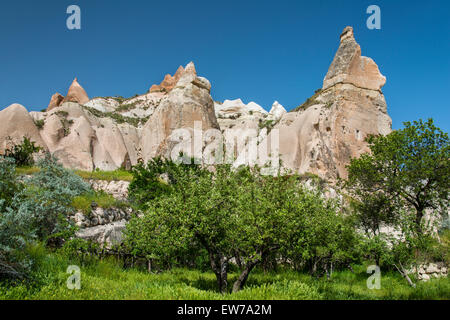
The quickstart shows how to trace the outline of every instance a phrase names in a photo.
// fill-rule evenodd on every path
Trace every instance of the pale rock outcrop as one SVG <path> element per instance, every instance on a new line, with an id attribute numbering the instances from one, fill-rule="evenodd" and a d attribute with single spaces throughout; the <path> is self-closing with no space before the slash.
<path id="1" fill-rule="evenodd" d="M 89 98 L 86 92 L 80 84 L 78 83 L 77 78 L 75 78 L 70 86 L 67 94 L 62 103 L 67 102 L 75 102 L 80 104 L 84 104 L 88 102 Z"/>
<path id="2" fill-rule="evenodd" d="M 88 228 L 97 226 L 111 224 L 109 223 L 126 220 L 125 221 L 130 220 L 133 210 L 129 208 L 104 208 L 98 207 L 97 203 L 92 203 L 91 207 L 91 211 L 89 214 L 85 214 L 82 212 L 76 212 L 67 218 L 72 221 L 80 228 Z"/>
<path id="3" fill-rule="evenodd" d="M 423 264 L 416 267 L 412 267 L 411 269 L 406 272 L 409 274 L 413 274 L 417 275 L 418 280 L 423 281 L 428 281 L 431 279 L 436 278 L 447 277 L 448 275 L 448 267 L 445 263 L 441 262 L 437 262 L 435 263 Z"/>
<path id="4" fill-rule="evenodd" d="M 111 248 L 122 243 L 123 239 L 123 231 L 126 227 L 126 220 L 122 220 L 107 224 L 99 225 L 92 227 L 83 228 L 76 232 L 76 237 L 89 241 L 95 242 L 99 244 L 105 248 Z"/>
<path id="5" fill-rule="evenodd" d="M 286 109 L 277 101 L 275 101 L 272 106 L 271 110 L 269 112 L 269 117 L 275 121 L 281 119 L 282 116 L 287 113 Z"/>
<path id="6" fill-rule="evenodd" d="M 346 27 L 341 35 L 341 42 L 338 50 L 326 76 L 323 85 L 323 91 L 339 83 L 344 84 L 348 83 L 362 89 L 376 90 L 380 91 L 386 82 L 386 78 L 381 74 L 376 64 L 371 58 L 363 57 L 361 55 L 361 49 L 359 45 L 355 40 L 352 27 Z"/>
<path id="7" fill-rule="evenodd" d="M 126 200 L 128 197 L 128 188 L 130 184 L 130 182 L 126 181 L 114 181 L 98 180 L 90 179 L 92 180 L 88 180 L 88 182 L 92 187 L 95 190 L 99 191 L 103 191 L 111 195 L 115 198 L 121 200 Z"/>
<path id="8" fill-rule="evenodd" d="M 120 105 L 120 104 L 116 99 L 112 98 L 105 98 L 99 97 L 92 99 L 83 105 L 94 109 L 104 113 L 110 112 L 114 112 Z"/>
<path id="9" fill-rule="evenodd" d="M 218 102 L 214 102 L 216 117 L 222 131 L 229 130 L 254 130 L 259 131 L 260 122 L 267 120 L 266 119 L 270 114 L 259 105 L 254 102 L 244 104 L 241 99 L 236 99 L 234 100 L 226 100 L 222 103 Z"/>
<path id="10" fill-rule="evenodd" d="M 65 97 L 58 93 L 55 93 L 51 98 L 51 99 L 47 108 L 47 111 L 49 111 L 55 108 L 60 106 L 63 102 L 64 98 Z"/>
<path id="11" fill-rule="evenodd" d="M 95 138 L 92 142 L 92 156 L 95 167 L 101 169 L 99 170 L 111 171 L 121 167 L 129 169 L 131 166 L 130 158 L 122 133 L 119 128 L 112 119 L 106 118 L 98 119 L 100 126 L 96 126 L 95 131 Z"/>
<path id="12" fill-rule="evenodd" d="M 364 139 L 370 134 L 387 134 L 391 132 L 391 120 L 387 113 L 387 106 L 381 88 L 385 82 L 385 78 L 379 74 L 378 69 L 373 61 L 360 56 L 360 48 L 354 39 L 352 28 L 346 28 L 341 38 L 340 46 L 324 82 L 324 86 L 321 92 L 315 97 L 315 103 L 304 110 L 285 114 L 273 129 L 278 129 L 280 145 L 280 155 L 285 167 L 295 172 L 304 173 L 308 172 L 316 174 L 325 179 L 333 180 L 339 177 L 346 177 L 346 166 L 352 157 L 357 157 L 369 149 Z"/>
<path id="13" fill-rule="evenodd" d="M 215 111 L 218 118 L 237 118 L 243 115 L 253 115 L 258 112 L 261 115 L 265 116 L 269 113 L 265 110 L 259 105 L 254 102 L 247 103 L 249 104 L 245 105 L 240 98 L 235 100 L 226 100 L 222 103 L 216 103 L 215 107 Z"/>
<path id="14" fill-rule="evenodd" d="M 166 75 L 164 79 L 161 83 L 160 85 L 154 85 L 150 88 L 149 92 L 152 93 L 161 92 L 165 93 L 169 93 L 176 85 L 181 78 L 185 73 L 188 73 L 192 75 L 196 75 L 195 65 L 191 62 L 184 68 L 180 65 L 173 77 L 169 74 Z"/>
<path id="15" fill-rule="evenodd" d="M 60 107 L 63 103 L 68 102 L 75 102 L 80 104 L 84 104 L 88 102 L 89 98 L 86 92 L 78 82 L 76 77 L 70 86 L 66 97 L 65 97 L 58 93 L 56 93 L 52 96 L 49 104 L 46 110 L 48 112 L 55 108 Z"/>
<path id="16" fill-rule="evenodd" d="M 101 97 L 95 98 L 84 104 L 84 106 L 94 109 L 102 113 L 108 114 L 114 113 L 131 119 L 142 120 L 148 119 L 156 109 L 162 100 L 166 97 L 166 93 L 162 92 L 155 92 L 151 93 L 147 93 L 143 95 L 138 95 L 127 99 L 116 97 L 111 97 L 103 98 Z M 146 121 L 141 121 L 143 125 Z"/>
<path id="17" fill-rule="evenodd" d="M 12 104 L 0 112 L 0 154 L 4 152 L 6 148 L 10 148 L 14 144 L 22 142 L 24 136 L 27 136 L 38 145 L 46 149 L 46 145 L 41 136 L 39 130 L 35 124 L 33 119 L 28 112 L 25 107 L 19 104 Z"/>
<path id="18" fill-rule="evenodd" d="M 94 130 L 89 120 L 81 106 L 76 103 L 64 103 L 61 107 L 51 110 L 46 118 L 44 127 L 41 131 L 41 135 L 51 153 L 52 153 L 61 161 L 64 166 L 71 168 L 91 171 L 95 169 L 92 159 L 92 154 L 93 142 L 96 138 Z"/>
<path id="19" fill-rule="evenodd" d="M 108 170 L 114 170 L 121 167 L 129 168 L 132 164 L 136 164 L 137 160 L 137 146 L 132 144 L 136 143 L 140 139 L 132 135 L 138 135 L 138 132 L 133 130 L 130 125 L 126 124 L 117 125 L 111 118 L 97 118 L 77 103 L 64 103 L 62 106 L 47 113 L 44 126 L 40 133 L 50 152 L 54 153 L 66 167 L 90 171 L 95 169 Z M 127 137 L 125 139 L 123 132 L 125 132 Z M 130 160 L 133 159 L 134 163 Z"/>
<path id="20" fill-rule="evenodd" d="M 142 133 L 142 128 L 137 128 L 129 124 L 125 123 L 123 124 L 117 124 L 122 136 L 123 142 L 126 148 L 128 154 L 129 160 L 131 165 L 136 165 L 141 157 L 141 153 L 140 144 Z"/>
<path id="21" fill-rule="evenodd" d="M 171 136 L 175 129 L 182 129 L 192 136 L 195 121 L 201 123 L 201 130 L 216 129 L 220 129 L 214 113 L 214 104 L 210 94 L 211 85 L 207 79 L 201 77 L 197 77 L 193 63 L 186 65 L 185 71 L 175 86 L 169 93 L 166 99 L 163 100 L 147 122 L 143 129 L 141 141 L 142 157 L 145 162 L 156 156 L 170 157 L 174 147 L 178 143 L 177 138 Z M 186 150 L 187 155 L 193 155 L 193 150 Z"/>

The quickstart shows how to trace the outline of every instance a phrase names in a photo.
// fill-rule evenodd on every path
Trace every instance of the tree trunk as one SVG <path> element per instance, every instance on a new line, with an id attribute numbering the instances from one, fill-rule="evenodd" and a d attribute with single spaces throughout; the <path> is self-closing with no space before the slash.
<path id="1" fill-rule="evenodd" d="M 402 276 L 403 277 L 405 278 L 408 283 L 411 287 L 416 288 L 416 286 L 409 277 L 406 271 L 400 263 L 400 269 L 395 263 L 394 265 Z"/>
<path id="2" fill-rule="evenodd" d="M 416 217 L 415 221 L 418 234 L 422 234 L 421 221 L 422 223 L 423 213 L 423 209 L 415 209 L 417 210 L 416 215 Z"/>
<path id="3" fill-rule="evenodd" d="M 149 273 L 153 272 L 152 271 L 151 260 L 150 258 L 147 262 L 147 268 Z"/>
<path id="4" fill-rule="evenodd" d="M 237 280 L 234 282 L 232 292 L 233 290 L 233 293 L 237 292 L 243 288 L 247 280 L 250 273 L 253 269 L 259 262 L 260 261 L 256 261 L 254 262 L 250 262 L 241 273 Z"/>
<path id="5" fill-rule="evenodd" d="M 228 260 L 220 253 L 213 254 L 215 253 L 211 252 L 211 250 L 209 254 L 210 258 L 211 267 L 216 276 L 218 288 L 219 292 L 224 293 L 226 293 L 228 285 L 227 274 Z"/>
<path id="6" fill-rule="evenodd" d="M 328 267 L 328 263 L 325 263 L 325 271 L 327 278 L 327 280 L 330 280 L 331 275 L 329 270 Z"/>

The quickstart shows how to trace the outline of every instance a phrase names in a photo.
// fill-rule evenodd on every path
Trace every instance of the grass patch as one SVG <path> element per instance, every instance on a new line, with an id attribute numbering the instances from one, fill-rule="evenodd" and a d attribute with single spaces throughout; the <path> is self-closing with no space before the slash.
<path id="1" fill-rule="evenodd" d="M 84 194 L 80 196 L 75 197 L 72 201 L 72 207 L 77 210 L 82 211 L 85 215 L 89 215 L 92 210 L 92 204 L 95 203 L 99 207 L 104 209 L 124 207 L 125 203 L 116 199 L 111 195 L 106 193 L 103 191 L 95 191 L 97 192 L 92 192 Z"/>
<path id="2" fill-rule="evenodd" d="M 114 171 L 95 171 L 89 172 L 87 171 L 75 170 L 75 173 L 84 179 L 102 180 L 111 181 L 132 181 L 133 177 L 132 173 L 129 171 L 122 169 L 118 169 Z"/>
<path id="3" fill-rule="evenodd" d="M 330 281 L 325 278 L 317 279 L 307 274 L 288 270 L 264 273 L 258 269 L 251 273 L 248 283 L 243 290 L 235 294 L 229 293 L 223 295 L 216 291 L 214 273 L 183 269 L 174 269 L 161 273 L 151 274 L 139 269 L 123 269 L 120 263 L 114 258 L 99 259 L 92 257 L 82 261 L 68 257 L 59 252 L 49 252 L 41 248 L 32 248 L 31 253 L 36 262 L 32 276 L 35 279 L 32 284 L 20 283 L 13 286 L 0 281 L 0 299 L 70 299 L 103 300 L 109 299 L 164 300 L 219 300 L 223 299 L 230 300 L 319 300 L 402 299 L 450 299 L 450 282 L 448 278 L 434 279 L 424 283 L 418 283 L 416 289 L 410 288 L 398 273 L 382 272 L 381 290 L 368 290 L 366 283 L 368 275 L 365 266 L 354 266 L 355 272 L 345 271 L 334 272 Z M 66 270 L 69 265 L 78 265 L 81 269 L 81 290 L 69 290 L 66 286 L 67 276 Z M 236 279 L 237 273 L 230 273 L 230 283 Z"/>
<path id="4" fill-rule="evenodd" d="M 22 167 L 16 167 L 16 169 L 15 170 L 17 175 L 31 175 L 40 171 L 41 170 L 37 167 L 33 166 L 26 166 Z"/>

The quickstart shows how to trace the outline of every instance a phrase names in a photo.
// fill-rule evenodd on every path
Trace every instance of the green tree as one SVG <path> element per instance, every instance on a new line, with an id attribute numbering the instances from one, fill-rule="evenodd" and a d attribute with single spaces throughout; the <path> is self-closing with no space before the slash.
<path id="1" fill-rule="evenodd" d="M 444 212 L 448 204 L 450 163 L 450 151 L 448 135 L 434 125 L 433 120 L 429 118 L 428 122 L 418 121 L 404 123 L 404 129 L 394 131 L 386 136 L 368 136 L 368 141 L 371 152 L 364 154 L 359 159 L 352 159 L 348 169 L 348 179 L 345 186 L 365 204 L 362 211 L 367 211 L 365 217 L 372 215 L 371 222 L 392 220 L 392 215 L 399 211 L 393 211 L 392 206 L 403 207 L 415 211 L 415 223 L 417 232 L 422 234 L 423 217 L 427 209 Z"/>
<path id="2" fill-rule="evenodd" d="M 196 165 L 171 164 L 170 192 L 163 194 L 147 203 L 147 209 L 143 216 L 133 218 L 127 226 L 125 244 L 132 252 L 161 261 L 190 250 L 195 246 L 203 248 L 207 252 L 211 269 L 215 274 L 219 291 L 224 292 L 228 290 L 228 272 L 230 263 L 235 262 L 241 272 L 232 287 L 232 291 L 238 291 L 244 286 L 252 270 L 267 257 L 282 251 L 297 254 L 292 246 L 293 242 L 301 246 L 303 233 L 298 231 L 305 229 L 308 219 L 318 211 L 325 212 L 330 218 L 337 219 L 335 208 L 327 203 L 320 195 L 303 188 L 299 176 L 262 176 L 258 168 L 242 167 L 236 170 L 227 165 L 216 166 L 212 171 Z M 327 228 L 324 224 L 322 232 Z"/>

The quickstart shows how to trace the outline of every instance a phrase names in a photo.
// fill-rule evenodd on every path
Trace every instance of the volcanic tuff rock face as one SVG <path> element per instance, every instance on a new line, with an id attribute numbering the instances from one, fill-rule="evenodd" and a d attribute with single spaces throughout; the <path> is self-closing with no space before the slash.
<path id="1" fill-rule="evenodd" d="M 195 126 L 195 121 L 201 123 L 201 130 L 215 129 L 219 130 L 220 128 L 214 113 L 214 104 L 210 92 L 211 86 L 208 80 L 201 77 L 197 77 L 193 63 L 187 64 L 187 66 L 180 79 L 152 115 L 144 127 L 141 142 L 142 157 L 145 162 L 156 156 L 161 155 L 169 158 L 174 147 L 178 141 L 178 137 L 173 137 L 174 130 L 183 128 L 189 131 L 190 136 Z M 194 154 L 194 150 L 191 150 L 190 156 Z"/>
<path id="2" fill-rule="evenodd" d="M 12 144 L 20 143 L 26 134 L 31 140 L 36 142 L 39 146 L 45 146 L 38 129 L 35 124 L 32 118 L 24 106 L 18 104 L 14 104 L 0 111 L 0 154 L 4 152 L 5 149 L 11 147 Z"/>
<path id="3" fill-rule="evenodd" d="M 345 166 L 349 163 L 350 157 L 356 157 L 368 150 L 365 138 L 370 134 L 387 134 L 391 132 L 391 120 L 387 113 L 387 106 L 381 88 L 385 82 L 385 77 L 381 75 L 376 65 L 371 59 L 361 56 L 361 50 L 354 38 L 352 28 L 347 27 L 342 34 L 340 46 L 336 55 L 324 80 L 323 88 L 318 92 L 311 106 L 297 112 L 285 114 L 275 128 L 279 129 L 280 141 L 280 153 L 285 166 L 300 173 L 311 172 L 327 179 L 333 179 L 346 176 Z"/>
<path id="4" fill-rule="evenodd" d="M 185 70 L 181 65 L 177 70 L 173 77 L 169 74 L 166 75 L 164 79 L 161 83 L 160 85 L 154 85 L 149 89 L 150 93 L 159 92 L 170 92 L 175 86 L 181 77 L 185 72 Z M 196 73 L 194 67 L 194 69 L 189 71 Z"/>
<path id="5" fill-rule="evenodd" d="M 64 97 L 58 93 L 56 93 L 52 96 L 49 104 L 46 111 L 49 111 L 55 108 L 61 106 L 65 102 L 75 102 L 80 104 L 84 104 L 88 102 L 89 98 L 86 92 L 78 82 L 76 77 L 70 86 L 66 97 Z"/>
<path id="6" fill-rule="evenodd" d="M 0 151 L 5 149 L 7 136 L 18 142 L 26 135 L 57 156 L 65 166 L 86 170 L 100 169 L 111 170 L 136 164 L 140 158 L 146 161 L 155 156 L 171 156 L 179 137 L 173 137 L 177 129 L 185 129 L 192 135 L 195 122 L 201 123 L 201 130 L 215 129 L 219 135 L 234 129 L 251 129 L 258 133 L 271 131 L 265 141 L 263 135 L 258 138 L 258 143 L 268 143 L 278 128 L 281 159 L 285 167 L 300 173 L 310 172 L 331 180 L 346 175 L 345 167 L 351 157 L 355 157 L 368 150 L 364 139 L 369 134 L 388 134 L 391 130 L 391 120 L 387 113 L 387 106 L 381 90 L 386 80 L 372 59 L 361 56 L 361 50 L 354 37 L 352 28 L 347 27 L 342 34 L 339 48 L 324 80 L 322 88 L 305 104 L 289 114 L 277 101 L 268 112 L 254 102 L 244 104 L 240 99 L 214 103 L 210 93 L 211 85 L 207 79 L 198 76 L 192 62 L 185 67 L 179 67 L 174 76 L 166 75 L 161 84 L 152 86 L 148 93 L 127 99 L 120 97 L 89 98 L 75 78 L 66 97 L 57 94 L 53 96 L 46 112 L 28 112 L 21 105 L 13 105 L 0 112 Z"/>
<path id="7" fill-rule="evenodd" d="M 50 102 L 47 108 L 47 111 L 49 111 L 54 108 L 60 106 L 63 102 L 65 97 L 58 93 L 55 93 L 51 98 Z"/>
<path id="8" fill-rule="evenodd" d="M 386 78 L 380 74 L 378 67 L 372 59 L 361 56 L 361 49 L 357 42 L 355 41 L 352 27 L 346 27 L 341 35 L 341 43 L 334 59 L 324 80 L 323 86 L 323 90 L 327 89 L 337 84 L 352 84 L 359 88 L 371 90 L 376 90 L 380 91 L 386 82 Z"/>

